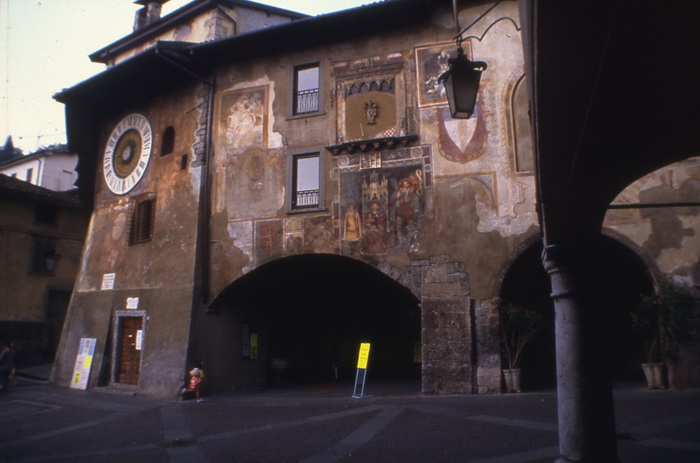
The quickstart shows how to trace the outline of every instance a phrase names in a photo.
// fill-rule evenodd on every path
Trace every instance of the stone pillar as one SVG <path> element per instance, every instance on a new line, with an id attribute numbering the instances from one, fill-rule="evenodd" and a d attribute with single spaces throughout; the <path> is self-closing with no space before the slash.
<path id="1" fill-rule="evenodd" d="M 450 263 L 447 256 L 432 256 L 426 265 L 421 266 L 422 348 L 422 389 L 423 393 L 446 394 L 464 394 L 472 392 L 471 337 L 471 324 L 469 308 L 469 289 L 468 280 L 462 264 Z"/>
<path id="2" fill-rule="evenodd" d="M 472 319 L 474 326 L 472 331 L 475 337 L 473 344 L 476 351 L 475 356 L 476 364 L 472 367 L 476 369 L 473 375 L 474 379 L 474 393 L 481 394 L 501 393 L 501 353 L 498 311 L 495 305 L 497 299 L 479 300 L 472 299 L 473 315 Z"/>
<path id="3" fill-rule="evenodd" d="M 608 359 L 607 322 L 595 302 L 595 265 L 604 265 L 604 262 L 591 262 L 593 240 L 589 243 L 565 246 L 559 245 L 546 245 L 543 254 L 543 262 L 551 280 L 555 316 L 559 442 L 561 456 L 558 462 L 607 463 L 618 462 L 612 391 Z"/>

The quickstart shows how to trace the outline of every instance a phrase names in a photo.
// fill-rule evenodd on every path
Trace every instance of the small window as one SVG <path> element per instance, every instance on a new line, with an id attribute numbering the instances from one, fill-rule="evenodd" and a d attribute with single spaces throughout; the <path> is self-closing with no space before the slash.
<path id="1" fill-rule="evenodd" d="M 40 274 L 49 275 L 54 273 L 58 264 L 60 257 L 56 252 L 52 241 L 44 239 L 35 239 L 33 245 L 32 258 L 30 272 L 34 274 Z"/>
<path id="2" fill-rule="evenodd" d="M 294 88 L 293 115 L 300 115 L 318 112 L 320 109 L 319 99 L 320 93 L 320 69 L 318 63 L 308 65 L 294 67 Z"/>
<path id="3" fill-rule="evenodd" d="M 168 126 L 163 133 L 162 138 L 160 155 L 163 156 L 167 155 L 173 152 L 174 148 L 175 138 L 175 132 L 173 126 Z"/>
<path id="4" fill-rule="evenodd" d="M 155 207 L 155 199 L 146 199 L 135 202 L 131 220 L 129 238 L 129 244 L 135 244 L 151 240 L 152 238 L 153 227 Z"/>
<path id="5" fill-rule="evenodd" d="M 292 156 L 292 193 L 291 204 L 293 209 L 319 208 L 321 195 L 321 172 L 320 157 L 319 153 L 307 153 Z"/>
<path id="6" fill-rule="evenodd" d="M 33 172 L 33 168 L 30 168 L 26 170 L 26 181 L 31 183 L 32 182 Z"/>

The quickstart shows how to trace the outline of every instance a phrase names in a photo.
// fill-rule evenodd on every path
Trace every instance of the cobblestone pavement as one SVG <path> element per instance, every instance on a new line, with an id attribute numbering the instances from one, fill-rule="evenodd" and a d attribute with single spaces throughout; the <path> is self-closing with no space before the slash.
<path id="1" fill-rule="evenodd" d="M 557 456 L 556 397 L 555 393 L 529 393 L 487 396 L 422 396 L 414 383 L 368 385 L 366 393 L 374 396 L 352 399 L 352 386 L 342 385 L 325 389 L 288 389 L 248 395 L 213 395 L 202 403 L 169 401 L 94 391 L 78 391 L 25 381 L 0 398 L 0 462 L 294 462 L 317 463 L 342 462 L 475 462 L 486 463 L 553 462 Z M 700 461 L 700 391 L 648 391 L 638 388 L 615 392 L 620 457 L 623 462 L 653 462 L 676 463 Z"/>

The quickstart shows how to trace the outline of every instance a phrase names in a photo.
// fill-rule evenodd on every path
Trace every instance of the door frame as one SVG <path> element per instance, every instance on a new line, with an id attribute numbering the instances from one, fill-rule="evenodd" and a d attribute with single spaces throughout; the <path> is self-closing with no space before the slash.
<path id="1" fill-rule="evenodd" d="M 141 329 L 143 333 L 141 351 L 139 361 L 141 365 L 145 343 L 145 337 L 147 321 L 148 318 L 145 310 L 119 310 L 115 312 L 112 345 L 112 357 L 110 377 L 110 384 L 130 385 L 135 386 L 138 384 L 122 383 L 118 381 L 118 369 L 120 358 L 120 329 L 122 326 L 122 320 L 125 318 L 141 318 Z M 140 383 L 141 373 L 139 373 L 139 381 Z"/>

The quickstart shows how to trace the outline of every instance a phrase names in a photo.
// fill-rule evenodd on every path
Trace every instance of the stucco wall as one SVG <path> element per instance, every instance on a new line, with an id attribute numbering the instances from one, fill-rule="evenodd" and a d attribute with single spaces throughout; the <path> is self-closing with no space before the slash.
<path id="1" fill-rule="evenodd" d="M 684 203 L 697 203 L 700 198 L 700 158 L 694 157 L 682 162 L 673 164 L 653 172 L 636 181 L 619 194 L 612 204 L 631 207 L 627 209 L 619 209 L 609 210 L 605 218 L 604 226 L 615 231 L 633 242 L 638 248 L 644 259 L 655 263 L 656 269 L 663 274 L 672 275 L 689 286 L 700 284 L 694 280 L 694 274 L 700 263 L 700 206 L 684 206 Z M 648 207 L 660 204 L 660 207 Z"/>
<path id="2" fill-rule="evenodd" d="M 216 295 L 245 273 L 273 259 L 303 253 L 331 253 L 354 257 L 379 268 L 395 268 L 399 279 L 409 273 L 416 262 L 434 260 L 460 266 L 464 276 L 464 288 L 423 296 L 424 324 L 424 389 L 429 392 L 495 391 L 498 387 L 497 347 L 486 347 L 478 375 L 471 364 L 474 319 L 491 327 L 479 329 L 485 347 L 493 344 L 495 320 L 490 305 L 477 302 L 497 297 L 497 279 L 517 247 L 537 233 L 534 174 L 516 163 L 516 119 L 527 113 L 522 99 L 513 98 L 515 89 L 524 73 L 516 3 L 506 2 L 475 26 L 472 37 L 463 44 L 470 54 L 490 65 L 483 78 L 476 116 L 469 120 L 451 120 L 437 79 L 455 50 L 450 11 L 437 12 L 429 27 L 368 37 L 222 67 L 218 72 L 214 111 L 211 243 L 212 274 L 210 294 Z M 324 195 L 321 209 L 299 213 L 290 209 L 290 155 L 316 149 L 324 159 Z M 289 116 L 293 66 L 318 61 L 320 66 L 323 109 L 311 117 Z M 351 213 L 356 213 L 363 230 L 370 218 L 372 194 L 379 200 L 376 216 L 386 224 L 380 235 L 367 233 L 359 238 L 348 238 L 345 227 Z M 400 197 L 400 184 L 408 179 L 413 186 L 408 194 L 413 224 L 400 223 L 394 199 Z M 416 136 L 409 144 L 393 146 L 378 144 L 368 149 L 350 143 L 372 138 Z M 369 126 L 362 108 L 368 97 L 380 107 L 376 123 Z M 464 22 L 479 15 L 476 8 L 462 14 Z M 527 159 L 527 143 L 521 143 L 520 159 Z M 453 349 L 456 358 L 444 357 L 445 349 Z M 427 275 L 420 288 L 432 287 Z"/>
<path id="3" fill-rule="evenodd" d="M 446 102 L 433 80 L 447 62 L 440 57 L 454 52 L 447 10 L 434 17 L 433 29 L 386 35 L 325 46 L 222 68 L 216 78 L 220 88 L 216 96 L 213 175 L 213 226 L 216 266 L 220 270 L 212 285 L 212 293 L 219 293 L 225 286 L 266 259 L 259 247 L 260 221 L 275 222 L 276 257 L 307 251 L 340 253 L 375 263 L 399 254 L 420 258 L 443 254 L 466 264 L 475 296 L 491 297 L 496 277 L 507 255 L 525 238 L 537 230 L 533 172 L 516 171 L 512 91 L 524 72 L 515 5 L 507 2 L 492 17 L 510 17 L 480 26 L 483 37 L 464 42 L 474 55 L 490 63 L 480 95 L 478 116 L 468 121 L 451 120 L 446 112 Z M 342 224 L 350 202 L 360 210 L 358 185 L 351 177 L 354 171 L 358 177 L 373 172 L 362 165 L 369 152 L 379 152 L 381 167 L 375 170 L 389 182 L 397 182 L 408 175 L 412 164 L 420 172 L 421 224 L 409 247 L 394 246 L 379 252 L 354 251 L 342 237 Z M 345 129 L 359 123 L 347 97 L 341 94 L 350 81 L 362 82 L 381 79 L 392 80 L 394 88 L 380 110 L 380 123 L 390 103 L 392 120 L 385 123 L 396 136 L 415 134 L 418 138 L 413 148 L 382 148 L 365 153 L 332 153 L 322 148 L 360 138 Z M 319 149 L 326 162 L 324 211 L 288 215 L 288 158 L 291 152 Z M 289 118 L 289 94 L 293 65 L 320 59 L 326 108 L 316 117 Z M 258 121 L 248 130 L 226 126 L 235 101 L 245 101 L 257 106 L 250 118 Z M 397 170 L 391 159 L 403 158 L 404 171 Z M 368 133 L 365 138 L 376 138 L 386 132 Z M 270 67 L 267 60 L 280 61 L 278 66 Z M 314 241 L 304 237 L 306 233 L 314 233 Z"/>
<path id="4" fill-rule="evenodd" d="M 185 368 L 191 331 L 191 321 L 194 297 L 195 262 L 201 167 L 192 166 L 198 135 L 202 110 L 200 88 L 195 85 L 180 92 L 156 99 L 138 108 L 124 107 L 105 121 L 99 155 L 101 166 L 104 149 L 111 131 L 124 116 L 136 112 L 145 115 L 151 126 L 153 137 L 151 156 L 145 174 L 129 194 L 117 195 L 108 190 L 101 167 L 97 173 L 96 205 L 89 230 L 75 293 L 59 350 L 61 354 L 55 365 L 52 379 L 60 384 L 69 384 L 80 338 L 97 337 L 97 348 L 90 386 L 115 384 L 110 369 L 114 362 L 114 348 L 112 341 L 117 322 L 116 311 L 135 309 L 146 312 L 146 324 L 141 355 L 141 377 L 136 392 L 159 396 L 174 396 Z M 128 235 L 136 200 L 146 197 L 154 199 L 155 209 L 151 240 L 135 244 L 128 244 Z M 168 126 L 175 127 L 174 148 L 170 154 L 162 153 L 162 136 Z M 113 286 L 104 288 L 105 276 L 113 276 Z M 138 304 L 129 308 L 126 300 L 130 298 Z"/>

